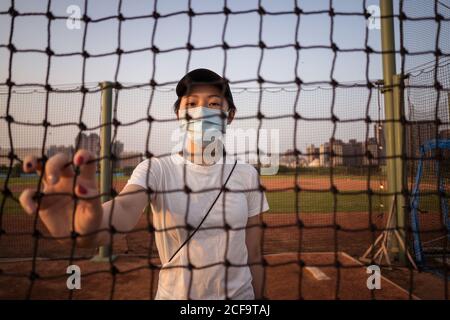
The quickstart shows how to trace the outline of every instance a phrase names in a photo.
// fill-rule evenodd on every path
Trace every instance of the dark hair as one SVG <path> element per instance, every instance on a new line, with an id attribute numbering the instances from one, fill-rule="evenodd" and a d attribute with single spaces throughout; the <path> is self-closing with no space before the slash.
<path id="1" fill-rule="evenodd" d="M 207 84 L 212 85 L 220 89 L 223 94 L 223 97 L 227 100 L 230 111 L 235 111 L 236 109 L 231 91 L 228 80 L 222 77 L 218 74 L 211 70 L 203 68 L 199 68 L 191 71 L 186 74 L 178 83 L 175 90 L 178 98 L 174 104 L 174 112 L 177 113 L 179 109 L 182 97 L 188 92 L 193 85 L 203 84 Z"/>
<path id="2" fill-rule="evenodd" d="M 179 97 L 175 102 L 173 106 L 175 114 L 177 114 L 177 113 L 179 109 L 182 97 Z"/>

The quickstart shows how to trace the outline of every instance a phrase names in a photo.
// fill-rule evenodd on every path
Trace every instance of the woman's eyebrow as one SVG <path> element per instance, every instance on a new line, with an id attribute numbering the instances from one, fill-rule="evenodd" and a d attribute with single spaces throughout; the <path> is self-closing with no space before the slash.
<path id="1" fill-rule="evenodd" d="M 193 97 L 198 98 L 198 95 L 194 94 L 190 94 L 192 95 L 187 95 L 186 98 L 188 98 Z M 208 98 L 215 97 L 220 98 L 224 98 L 218 95 L 214 94 L 213 95 L 209 95 Z"/>

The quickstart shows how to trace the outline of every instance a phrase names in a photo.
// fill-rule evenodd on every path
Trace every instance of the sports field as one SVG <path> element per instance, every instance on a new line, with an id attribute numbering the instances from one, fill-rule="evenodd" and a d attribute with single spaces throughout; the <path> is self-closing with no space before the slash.
<path id="1" fill-rule="evenodd" d="M 358 286 L 364 288 L 367 275 L 357 260 L 380 233 L 385 223 L 385 215 L 382 205 L 384 196 L 372 195 L 372 210 L 368 207 L 367 176 L 333 176 L 333 182 L 338 192 L 334 194 L 330 189 L 330 177 L 298 176 L 297 183 L 302 191 L 295 193 L 295 176 L 290 175 L 262 176 L 260 181 L 265 188 L 271 210 L 263 215 L 267 227 L 264 232 L 264 249 L 266 260 L 273 266 L 267 268 L 266 283 L 269 299 L 334 299 L 337 293 L 341 299 L 399 299 L 439 297 L 443 290 L 442 283 L 429 275 L 416 274 L 416 279 L 421 283 L 435 281 L 437 286 L 434 292 L 419 288 L 410 295 L 408 291 L 409 284 L 405 275 L 408 269 L 390 271 L 395 283 L 383 277 L 383 290 L 374 293 L 368 290 L 351 290 Z M 37 248 L 37 272 L 43 279 L 34 284 L 31 292 L 32 298 L 45 299 L 65 299 L 67 294 L 61 287 L 65 276 L 56 272 L 68 264 L 67 258 L 72 254 L 71 248 L 62 246 L 50 238 L 40 238 L 37 247 L 35 239 L 31 236 L 34 220 L 23 212 L 16 201 L 9 199 L 5 202 L 4 228 L 7 232 L 0 241 L 1 269 L 12 277 L 2 277 L 2 286 L 9 289 L 1 291 L 4 299 L 30 294 L 26 279 L 22 279 L 13 286 L 8 285 L 22 273 L 29 269 L 33 250 Z M 149 269 L 147 258 L 149 251 L 155 265 L 159 262 L 152 235 L 147 230 L 147 218 L 144 214 L 135 229 L 123 240 L 115 242 L 114 253 L 119 257 L 113 264 L 121 271 L 115 280 L 114 299 L 143 299 L 151 297 L 155 293 L 157 280 L 157 269 Z M 78 262 L 89 274 L 89 281 L 85 281 L 88 290 L 73 294 L 75 299 L 96 298 L 109 299 L 111 282 L 108 264 L 94 264 L 88 260 L 96 252 L 91 249 L 76 249 L 73 253 Z M 16 198 L 24 188 L 36 186 L 37 178 L 12 178 L 8 185 Z M 118 192 L 126 184 L 127 177 L 114 178 L 114 187 Z M 336 250 L 344 268 L 336 269 L 333 258 Z M 301 259 L 310 264 L 300 269 L 295 252 L 301 252 Z M 128 286 L 137 279 L 142 290 L 127 290 Z M 375 190 L 379 186 L 380 180 L 374 180 L 370 186 Z M 281 281 L 276 281 L 279 271 L 286 275 Z M 38 220 L 38 228 L 46 234 L 45 229 Z M 369 232 L 370 222 L 378 229 Z M 430 223 L 429 214 L 426 221 Z M 300 219 L 303 225 L 298 225 Z M 398 278 L 403 280 L 395 282 Z"/>
<path id="2" fill-rule="evenodd" d="M 450 285 L 450 33 L 450 0 L 268 1 L 156 1 L 26 1 L 0 1 L 0 24 L 5 31 L 0 43 L 5 58 L 0 59 L 0 299 L 153 299 L 157 287 L 161 258 L 178 255 L 190 272 L 199 275 L 198 298 L 224 297 L 218 291 L 230 284 L 244 288 L 252 279 L 256 295 L 259 284 L 258 267 L 251 266 L 253 258 L 262 263 L 267 299 L 450 299 Z M 164 185 L 152 207 L 145 204 L 145 197 L 126 195 L 126 201 L 111 203 L 114 210 L 102 210 L 97 200 L 118 197 L 134 170 L 147 170 L 143 160 L 176 154 L 199 165 L 180 172 L 175 160 L 160 163 L 162 169 L 151 172 L 156 182 Z M 213 191 L 182 204 L 181 193 L 203 192 L 218 181 L 219 163 L 230 155 L 259 169 L 259 187 L 254 172 L 234 171 L 233 179 L 246 186 L 251 184 L 253 193 L 237 194 L 228 183 L 232 170 L 214 200 Z M 67 265 L 78 264 L 83 272 L 83 290 L 73 291 L 65 285 Z M 187 288 L 187 278 L 174 271 L 175 286 L 161 284 L 159 292 L 170 299 Z M 368 267 L 381 268 L 381 290 L 368 288 Z M 252 275 L 217 274 L 212 267 L 249 268 Z M 259 231 L 249 224 L 259 220 L 246 214 L 263 212 Z M 37 172 L 44 171 L 46 194 L 42 195 Z M 92 241 L 97 246 L 108 242 L 108 247 L 77 247 Z M 40 196 L 45 197 L 41 210 L 33 210 Z M 265 191 L 270 210 L 257 195 Z M 110 239 L 89 236 L 103 231 Z M 226 216 L 217 215 L 221 201 Z M 194 265 L 197 259 L 212 265 Z M 27 216 L 22 207 L 36 212 Z M 135 190 L 149 195 L 155 190 Z M 167 227 L 184 228 L 170 233 Z M 68 177 L 55 183 L 59 174 Z M 263 175 L 276 168 L 276 175 Z M 83 180 L 71 177 L 75 171 Z M 185 184 L 192 173 L 193 183 Z"/>
<path id="3" fill-rule="evenodd" d="M 294 190 L 296 185 L 295 176 L 291 175 L 277 175 L 275 176 L 265 176 L 261 177 L 261 184 L 267 189 L 266 194 L 271 208 L 270 213 L 285 213 L 298 211 L 316 213 L 329 212 L 333 212 L 335 206 L 337 212 L 354 212 L 369 211 L 367 188 L 367 176 L 334 176 L 332 182 L 329 177 L 302 176 L 297 178 L 297 186 L 301 188 L 300 192 Z M 16 199 L 25 188 L 36 188 L 38 180 L 35 176 L 31 178 L 10 178 L 8 186 Z M 6 203 L 7 212 L 13 214 L 22 212 L 19 204 L 10 198 Z M 125 185 L 129 177 L 115 177 L 113 184 L 115 189 L 119 192 Z M 377 195 L 371 197 L 373 201 L 372 206 L 372 210 L 376 210 L 383 196 Z M 379 181 L 374 179 L 371 183 L 371 189 L 379 192 Z M 330 190 L 333 183 L 336 188 L 336 195 Z M 296 201 L 297 196 L 300 207 L 296 210 Z M 4 186 L 4 179 L 0 179 L 0 186 Z"/>
<path id="4" fill-rule="evenodd" d="M 332 181 L 328 176 L 298 175 L 297 186 L 300 190 L 294 191 L 296 183 L 294 175 L 261 176 L 261 184 L 265 187 L 270 209 L 264 216 L 267 226 L 265 243 L 266 253 L 297 251 L 299 232 L 298 220 L 302 221 L 304 228 L 302 232 L 308 235 L 303 237 L 302 250 L 309 251 L 332 251 L 334 247 L 334 229 L 339 225 L 338 239 L 340 248 L 354 255 L 362 254 L 376 235 L 384 228 L 386 210 L 384 204 L 386 200 L 379 183 L 387 184 L 382 179 L 373 179 L 370 186 L 374 192 L 370 197 L 367 192 L 367 176 L 334 175 Z M 38 179 L 28 178 L 11 178 L 8 185 L 15 199 L 8 197 L 4 204 L 4 228 L 7 234 L 0 243 L 2 257 L 26 256 L 30 253 L 34 220 L 23 211 L 17 201 L 22 189 L 36 187 Z M 439 215 L 439 197 L 436 195 L 424 196 L 426 212 L 421 214 L 424 230 L 433 230 L 433 226 L 438 225 Z M 140 241 L 141 237 L 147 238 L 147 217 L 143 215 L 135 230 L 127 236 L 129 251 L 142 252 L 147 253 L 146 249 L 139 250 L 134 248 L 144 248 L 148 245 L 147 241 Z M 51 240 L 43 239 L 38 252 L 43 256 L 53 256 L 61 250 L 51 244 Z M 129 177 L 114 177 L 113 185 L 118 193 L 123 188 Z M 374 225 L 378 230 L 370 231 L 370 224 Z M 358 241 L 353 241 L 351 237 L 357 237 Z M 335 190 L 330 190 L 333 183 Z M 4 198 L 0 194 L 0 201 Z M 0 185 L 5 183 L 1 180 Z"/>

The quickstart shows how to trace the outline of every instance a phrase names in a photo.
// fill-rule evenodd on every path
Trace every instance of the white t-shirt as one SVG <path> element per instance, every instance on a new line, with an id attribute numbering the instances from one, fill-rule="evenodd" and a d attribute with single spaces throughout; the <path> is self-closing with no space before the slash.
<path id="1" fill-rule="evenodd" d="M 259 178 L 257 170 L 248 164 L 238 162 L 226 186 L 231 192 L 223 192 L 200 228 L 184 247 L 180 250 L 169 263 L 170 258 L 188 237 L 186 221 L 194 228 L 198 226 L 219 193 L 232 168 L 234 163 L 216 164 L 209 166 L 196 165 L 177 154 L 165 157 L 142 161 L 134 170 L 128 182 L 146 188 L 150 188 L 155 192 L 150 200 L 153 213 L 153 222 L 156 230 L 155 239 L 162 265 L 160 272 L 156 299 L 223 299 L 227 297 L 233 299 L 254 299 L 251 274 L 247 262 L 248 255 L 245 240 L 247 219 L 269 209 L 265 194 L 259 190 Z M 190 188 L 191 194 L 184 191 L 185 185 Z M 231 227 L 228 231 L 223 227 L 227 224 Z M 225 256 L 230 265 L 225 267 Z M 196 268 L 188 269 L 189 263 Z"/>

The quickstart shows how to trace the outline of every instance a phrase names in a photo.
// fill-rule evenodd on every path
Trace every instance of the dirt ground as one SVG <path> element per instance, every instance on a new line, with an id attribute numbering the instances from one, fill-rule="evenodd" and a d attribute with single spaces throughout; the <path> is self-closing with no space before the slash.
<path id="1" fill-rule="evenodd" d="M 335 251 L 335 242 L 338 242 L 340 248 L 352 254 L 357 251 L 355 247 L 359 247 L 359 254 L 372 240 L 372 234 L 362 230 L 369 228 L 369 218 L 367 213 L 337 213 L 335 222 L 333 215 L 329 213 L 300 213 L 299 218 L 305 223 L 301 231 L 296 225 L 297 221 L 296 215 L 290 212 L 285 214 L 281 213 L 265 215 L 265 220 L 269 228 L 265 232 L 265 253 L 298 251 L 300 236 L 302 240 L 301 249 L 307 251 Z M 0 257 L 30 257 L 36 252 L 43 257 L 71 256 L 71 247 L 63 248 L 52 239 L 40 238 L 38 244 L 32 236 L 34 228 L 34 223 L 33 219 L 23 214 L 3 215 L 2 228 L 7 232 L 0 237 Z M 152 238 L 146 229 L 146 221 L 144 216 L 133 233 L 128 235 L 125 243 L 120 242 L 115 250 L 120 253 L 128 251 L 134 253 L 148 253 L 148 248 Z M 285 176 L 280 178 L 274 177 L 266 178 L 262 177 L 261 181 L 270 192 L 279 189 L 291 188 L 295 186 L 295 176 L 289 177 Z M 302 188 L 314 190 L 327 189 L 331 186 L 329 177 L 299 177 L 298 182 Z M 363 180 L 336 177 L 333 182 L 339 190 L 367 190 L 367 182 Z M 338 232 L 338 241 L 334 241 L 334 231 L 336 222 L 344 229 L 349 229 L 349 232 Z M 121 190 L 125 184 L 125 180 L 119 180 L 114 184 L 115 190 Z M 82 250 L 78 249 L 75 255 L 93 255 L 92 250 Z M 39 220 L 37 224 L 39 230 L 45 235 L 46 231 Z M 374 215 L 371 218 L 378 221 L 377 225 L 382 228 L 381 218 Z M 21 185 L 12 187 L 23 189 L 30 186 Z M 373 188 L 377 187 L 377 181 L 372 180 Z M 354 241 L 356 236 L 359 241 Z M 16 193 L 20 190 L 12 190 Z"/>
<path id="2" fill-rule="evenodd" d="M 392 288 L 387 283 L 383 289 L 374 293 L 363 288 L 356 294 L 355 285 L 361 285 L 367 278 L 366 271 L 346 254 L 359 258 L 381 232 L 370 232 L 368 228 L 369 217 L 367 213 L 312 214 L 299 215 L 304 224 L 302 228 L 295 224 L 297 220 L 295 215 L 291 213 L 263 216 L 267 227 L 264 233 L 264 250 L 267 260 L 271 266 L 266 269 L 266 281 L 268 299 L 332 299 L 336 298 L 347 299 L 407 299 L 409 294 Z M 119 256 L 115 263 L 119 270 L 112 295 L 113 299 L 148 299 L 153 297 L 156 287 L 158 270 L 150 270 L 147 257 L 152 248 L 152 264 L 158 264 L 157 253 L 153 243 L 151 234 L 145 229 L 147 221 L 143 218 L 135 231 L 127 236 L 126 240 L 116 241 L 113 253 Z M 66 278 L 64 271 L 68 263 L 67 257 L 64 261 L 48 261 L 37 259 L 36 270 L 40 277 L 33 285 L 30 298 L 43 299 L 110 299 L 113 280 L 108 264 L 96 264 L 85 259 L 76 262 L 86 273 L 86 281 L 82 290 L 74 292 L 72 297 L 61 287 Z M 391 270 L 383 269 L 382 274 L 404 289 L 423 299 L 450 299 L 448 294 L 450 282 L 430 273 L 419 273 L 407 268 L 395 268 Z M 17 260 L 10 262 L 6 259 L 0 259 L 0 298 L 26 298 L 30 287 L 29 275 L 32 268 L 31 262 Z M 71 253 L 70 247 L 63 247 L 54 240 L 39 239 L 38 256 L 69 257 Z M 307 269 L 300 269 L 298 262 L 301 258 L 308 265 L 317 267 L 332 280 L 317 282 Z M 325 252 L 346 252 L 338 255 L 343 259 L 343 265 L 354 267 L 336 269 L 333 259 L 335 255 Z M 75 250 L 74 256 L 93 256 L 93 250 Z M 371 219 L 378 227 L 383 225 L 382 216 Z M 34 239 L 28 234 L 29 248 L 33 247 Z M 9 248 L 2 247 L 2 255 Z M 42 280 L 46 277 L 57 277 L 54 279 Z M 340 225 L 339 231 L 333 226 Z"/>
<path id="3" fill-rule="evenodd" d="M 340 191 L 360 191 L 368 189 L 368 182 L 367 177 L 364 179 L 358 179 L 338 177 L 333 177 L 333 180 L 328 177 L 305 177 L 299 176 L 297 179 L 297 184 L 301 189 L 314 191 L 321 190 L 329 190 L 333 185 Z M 285 176 L 280 178 L 274 177 L 267 178 L 261 177 L 261 184 L 265 186 L 268 191 L 282 190 L 288 188 L 294 188 L 296 184 L 295 176 Z M 370 186 L 373 190 L 379 190 L 380 186 L 380 182 L 376 177 L 371 177 Z M 386 181 L 381 181 L 385 188 L 386 186 Z"/>
<path id="4" fill-rule="evenodd" d="M 268 262 L 275 265 L 267 269 L 267 293 L 269 298 L 278 299 L 332 299 L 337 297 L 345 299 L 365 299 L 374 298 L 366 289 L 356 294 L 350 289 L 367 277 L 366 271 L 355 273 L 356 269 L 361 267 L 337 269 L 332 266 L 319 266 L 331 261 L 330 255 L 325 252 L 343 252 L 355 258 L 360 257 L 382 231 L 386 222 L 384 214 L 362 212 L 314 213 L 294 213 L 263 214 L 266 227 L 264 233 L 264 251 Z M 67 257 L 92 257 L 96 251 L 91 249 L 76 249 L 73 253 L 70 247 L 64 247 L 51 238 L 41 238 L 37 241 L 32 235 L 34 228 L 34 220 L 25 214 L 3 216 L 2 228 L 7 232 L 0 236 L 0 298 L 20 298 L 27 297 L 30 281 L 26 278 L 32 269 L 31 262 L 5 262 L 9 258 L 25 258 L 35 256 L 45 258 L 65 258 L 65 261 L 38 261 L 36 270 L 41 277 L 33 283 L 31 298 L 49 298 L 64 299 L 69 298 L 69 293 L 61 288 L 61 282 L 65 277 L 64 268 L 68 263 Z M 116 276 L 116 284 L 112 297 L 116 299 L 147 299 L 152 297 L 156 288 L 158 270 L 148 269 L 148 260 L 149 252 L 155 264 L 158 258 L 152 235 L 148 232 L 146 219 L 144 215 L 134 230 L 123 240 L 115 241 L 114 254 L 118 255 L 117 266 L 121 272 Z M 442 278 L 429 273 L 419 273 L 407 268 L 395 268 L 391 270 L 382 270 L 385 276 L 405 289 L 424 299 L 449 299 L 449 283 Z M 73 293 L 73 298 L 88 299 L 109 299 L 113 280 L 107 264 L 93 264 L 86 260 L 80 260 L 80 264 L 87 272 L 84 290 Z M 302 253 L 301 258 L 312 265 L 316 265 L 333 280 L 326 282 L 316 282 L 310 272 L 299 268 L 297 255 L 292 253 Z M 331 185 L 329 177 L 306 178 L 302 177 L 298 180 L 301 188 L 313 190 L 328 189 Z M 367 181 L 342 178 L 337 178 L 332 182 L 340 190 L 367 190 Z M 268 190 L 291 188 L 295 185 L 294 179 L 286 179 L 271 178 L 261 180 Z M 424 229 L 429 231 L 439 226 L 439 215 L 431 213 L 424 214 L 420 213 L 419 218 Z M 375 298 L 388 299 L 403 299 L 409 296 L 403 292 L 389 289 L 388 293 L 382 290 L 375 293 Z M 37 227 L 45 237 L 49 234 L 38 220 Z M 60 279 L 50 279 L 43 281 L 42 277 L 59 275 Z M 379 187 L 379 182 L 374 179 L 371 184 L 374 189 Z M 372 232 L 370 226 L 371 222 L 375 228 Z M 120 191 L 121 186 L 115 185 L 116 189 Z M 349 263 L 346 255 L 344 263 Z"/>
<path id="5" fill-rule="evenodd" d="M 267 226 L 264 230 L 264 250 L 265 254 L 302 251 L 309 252 L 334 251 L 336 248 L 353 255 L 361 254 L 369 246 L 380 232 L 369 232 L 369 213 L 361 212 L 359 213 L 339 213 L 335 215 L 328 213 L 300 213 L 298 217 L 303 223 L 302 228 L 297 224 L 297 215 L 290 213 L 266 214 L 262 215 Z M 33 219 L 25 215 L 18 215 L 11 219 L 4 219 L 4 229 L 8 232 L 0 237 L 0 258 L 15 257 L 32 257 L 35 249 L 38 257 L 67 257 L 71 255 L 71 247 L 62 245 L 50 237 L 42 223 L 38 221 L 38 228 L 45 237 L 41 237 L 37 242 L 33 235 Z M 119 254 L 126 253 L 132 254 L 147 255 L 153 242 L 152 234 L 147 229 L 148 224 L 145 216 L 143 216 L 133 232 L 129 233 L 124 240 L 115 241 L 114 252 Z M 78 256 L 92 255 L 94 250 L 86 249 L 76 249 L 73 255 Z M 381 229 L 383 225 L 383 217 L 374 214 L 371 221 Z M 22 229 L 20 234 L 12 232 L 20 227 Z M 339 230 L 335 229 L 339 224 Z"/>
<path id="6" fill-rule="evenodd" d="M 158 275 L 158 270 L 149 268 L 149 260 L 140 258 L 119 257 L 114 263 L 117 272 L 114 278 L 110 270 L 111 265 L 107 263 L 93 263 L 85 260 L 73 262 L 82 269 L 81 280 L 81 290 L 69 291 L 66 286 L 67 276 L 65 272 L 69 261 L 36 261 L 35 271 L 39 276 L 36 280 L 32 281 L 28 278 L 32 265 L 31 261 L 4 263 L 0 264 L 3 273 L 0 278 L 0 299 L 21 299 L 25 298 L 36 299 L 153 299 L 156 292 Z M 316 254 L 306 253 L 299 256 L 295 254 L 284 254 L 266 255 L 267 264 L 265 278 L 266 297 L 270 299 L 343 299 L 363 300 L 372 299 L 412 299 L 416 297 L 385 278 L 381 278 L 381 290 L 369 290 L 366 284 L 368 276 L 364 267 L 345 254 L 323 253 Z M 300 267 L 298 262 L 300 258 L 304 262 L 304 266 Z M 158 264 L 159 260 L 153 259 L 151 264 Z M 339 261 L 340 267 L 336 268 L 335 261 Z"/>
<path id="7" fill-rule="evenodd" d="M 299 176 L 297 179 L 297 183 L 302 189 L 309 190 L 328 190 L 332 186 L 331 181 L 332 181 L 338 190 L 345 191 L 350 191 L 367 190 L 368 186 L 367 177 L 362 177 L 361 179 L 351 178 L 347 178 L 336 176 L 331 180 L 330 177 L 325 176 L 313 177 L 305 177 Z M 292 188 L 295 187 L 295 175 L 290 176 L 275 177 L 269 176 L 267 177 L 261 176 L 261 184 L 265 186 L 267 190 L 274 191 L 278 189 Z M 29 183 L 25 183 L 18 185 L 10 185 L 9 188 L 12 192 L 20 192 L 26 188 L 35 188 L 36 184 L 31 182 Z M 124 179 L 114 181 L 114 188 L 118 191 L 122 190 L 126 183 Z M 371 188 L 378 191 L 380 184 L 379 179 L 371 176 Z M 386 181 L 381 181 L 385 185 L 386 187 Z"/>

